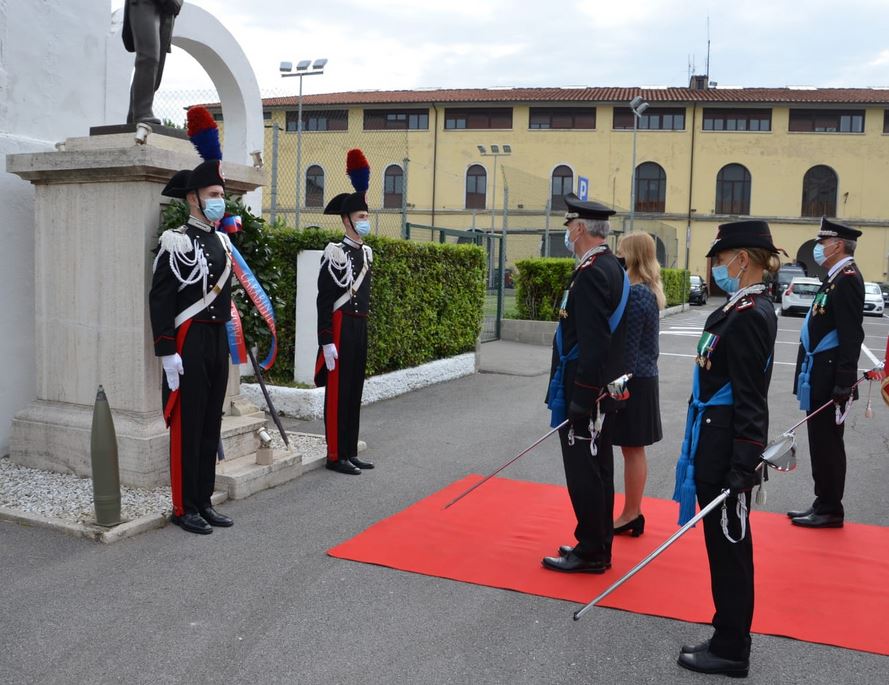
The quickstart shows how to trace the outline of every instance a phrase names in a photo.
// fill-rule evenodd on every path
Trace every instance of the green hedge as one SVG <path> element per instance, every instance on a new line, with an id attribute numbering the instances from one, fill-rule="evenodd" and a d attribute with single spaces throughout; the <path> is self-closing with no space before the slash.
<path id="1" fill-rule="evenodd" d="M 478 246 L 425 243 L 370 237 L 366 240 L 374 252 L 373 274 L 369 326 L 368 376 L 409 367 L 473 350 L 481 327 L 485 290 L 485 254 Z M 274 267 L 279 275 L 278 296 L 286 305 L 276 312 L 279 335 L 279 355 L 271 377 L 289 381 L 293 378 L 295 292 L 297 254 L 303 250 L 324 248 L 329 241 L 342 239 L 342 233 L 311 229 L 298 230 L 284 228 L 269 230 Z"/>
<path id="2" fill-rule="evenodd" d="M 516 262 L 516 306 L 518 318 L 542 321 L 558 321 L 559 305 L 566 285 L 576 262 L 570 258 L 533 258 Z M 672 269 L 662 269 L 661 272 L 668 306 L 673 306 L 687 302 L 689 289 L 689 274 L 688 270 Z"/>
<path id="3" fill-rule="evenodd" d="M 666 298 L 666 305 L 669 307 L 684 304 L 688 301 L 688 296 L 690 289 L 690 275 L 688 270 L 682 269 L 670 269 L 666 268 L 661 270 L 661 274 Z"/>

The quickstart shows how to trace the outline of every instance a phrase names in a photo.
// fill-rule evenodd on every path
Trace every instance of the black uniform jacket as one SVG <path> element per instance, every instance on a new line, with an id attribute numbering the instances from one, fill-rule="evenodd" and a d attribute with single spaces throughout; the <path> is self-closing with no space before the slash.
<path id="1" fill-rule="evenodd" d="M 851 387 L 857 378 L 858 361 L 864 336 L 863 325 L 864 287 L 862 275 L 853 261 L 842 267 L 831 282 L 826 278 L 818 291 L 808 322 L 810 349 L 814 349 L 825 335 L 836 328 L 839 340 L 839 347 L 818 354 L 813 357 L 810 375 L 812 409 L 829 400 L 834 386 Z M 800 370 L 805 354 L 800 344 L 794 380 L 794 392 L 796 392 Z"/>
<path id="2" fill-rule="evenodd" d="M 574 403 L 584 409 L 592 409 L 600 390 L 608 383 L 625 373 L 624 360 L 625 316 L 612 334 L 609 327 L 609 319 L 620 303 L 623 290 L 624 270 L 607 247 L 601 252 L 587 259 L 576 267 L 567 286 L 569 292 L 565 311 L 567 315 L 561 319 L 563 338 L 563 353 L 567 354 L 575 344 L 579 344 L 579 358 L 566 364 L 564 381 L 566 403 Z M 560 362 L 554 338 L 551 378 Z M 614 401 L 606 398 L 601 407 L 604 412 L 615 408 Z"/>
<path id="3" fill-rule="evenodd" d="M 122 41 L 127 52 L 135 52 L 135 48 L 129 13 L 129 1 L 124 0 L 124 14 L 122 36 Z M 167 15 L 178 16 L 183 4 L 183 0 L 150 0 L 160 10 L 163 15 Z M 172 52 L 172 46 L 168 51 Z"/>
<path id="4" fill-rule="evenodd" d="M 341 243 L 331 243 L 325 250 L 318 279 L 317 315 L 318 337 L 318 346 L 333 343 L 333 305 L 351 286 L 342 287 L 334 280 L 331 269 L 340 282 L 354 283 L 363 269 L 366 257 L 368 261 L 368 270 L 357 291 L 351 293 L 350 299 L 342 307 L 343 314 L 364 317 L 368 316 L 369 312 L 371 285 L 370 263 L 373 259 L 370 247 L 357 242 L 346 236 Z M 351 271 L 351 278 L 345 277 L 347 268 Z"/>
<path id="5" fill-rule="evenodd" d="M 724 484 L 727 472 L 733 467 L 751 473 L 760 461 L 760 455 L 768 440 L 769 416 L 767 398 L 772 372 L 777 323 L 773 302 L 763 293 L 742 296 L 725 312 L 726 305 L 714 311 L 707 319 L 704 332 L 719 336 L 709 356 L 699 357 L 699 380 L 700 400 L 706 402 L 728 382 L 732 383 L 733 405 L 708 407 L 704 410 L 697 452 L 694 459 L 696 481 L 720 486 Z"/>
<path id="6" fill-rule="evenodd" d="M 228 237 L 214 230 L 204 230 L 205 224 L 190 219 L 186 225 L 165 231 L 154 254 L 161 253 L 156 261 L 149 298 L 149 304 L 156 357 L 176 354 L 176 328 L 174 322 L 176 316 L 204 296 L 203 279 L 184 287 L 170 266 L 171 255 L 177 264 L 180 276 L 187 278 L 195 267 L 184 264 L 180 256 L 190 262 L 195 259 L 195 241 L 198 249 L 202 251 L 207 263 L 207 289 L 209 293 L 218 282 L 221 290 L 211 304 L 195 315 L 192 320 L 223 324 L 231 319 L 231 276 L 219 284 L 220 278 L 230 258 L 222 241 L 228 241 Z M 176 244 L 184 245 L 183 239 L 187 240 L 190 247 L 187 252 L 172 252 L 164 247 Z"/>

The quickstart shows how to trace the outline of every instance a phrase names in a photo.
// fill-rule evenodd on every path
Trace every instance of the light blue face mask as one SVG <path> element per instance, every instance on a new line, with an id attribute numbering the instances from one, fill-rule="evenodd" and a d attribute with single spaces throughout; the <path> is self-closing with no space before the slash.
<path id="1" fill-rule="evenodd" d="M 361 236 L 367 236 L 370 232 L 370 224 L 368 220 L 356 220 L 353 225 L 356 232 Z"/>
<path id="2" fill-rule="evenodd" d="M 219 221 L 224 217 L 225 211 L 225 200 L 221 198 L 212 198 L 203 200 L 202 211 L 207 220 L 214 223 Z"/>
<path id="3" fill-rule="evenodd" d="M 711 271 L 714 282 L 726 293 L 732 294 L 736 293 L 740 288 L 740 273 L 734 277 L 729 276 L 728 267 L 737 257 L 739 253 L 732 258 L 728 264 L 724 265 L 713 266 Z"/>
<path id="4" fill-rule="evenodd" d="M 825 255 L 825 249 L 824 245 L 820 243 L 816 243 L 813 249 L 813 257 L 818 265 L 821 266 L 830 258 Z"/>
<path id="5" fill-rule="evenodd" d="M 574 253 L 574 247 L 575 241 L 571 241 L 569 237 L 570 235 L 570 228 L 566 228 L 564 238 L 564 244 L 567 250 L 573 255 Z"/>

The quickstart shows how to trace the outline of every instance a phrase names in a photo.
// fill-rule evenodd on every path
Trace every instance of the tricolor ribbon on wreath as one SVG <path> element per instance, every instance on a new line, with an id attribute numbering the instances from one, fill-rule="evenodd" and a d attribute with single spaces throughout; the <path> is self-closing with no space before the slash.
<path id="1" fill-rule="evenodd" d="M 263 371 L 268 371 L 274 363 L 277 355 L 277 340 L 275 316 L 273 306 L 267 294 L 237 248 L 231 244 L 232 269 L 239 282 L 262 317 L 271 335 L 271 346 L 267 356 L 260 364 Z M 246 345 L 242 323 L 234 299 L 231 304 L 231 320 L 226 324 L 230 353 L 234 364 L 242 364 L 247 362 Z M 241 230 L 242 221 L 240 216 L 227 214 L 220 222 L 218 230 L 230 235 Z"/>

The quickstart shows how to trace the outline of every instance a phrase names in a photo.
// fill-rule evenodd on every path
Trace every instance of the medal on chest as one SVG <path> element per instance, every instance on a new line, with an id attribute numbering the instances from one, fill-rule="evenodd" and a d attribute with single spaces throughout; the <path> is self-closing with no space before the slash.
<path id="1" fill-rule="evenodd" d="M 831 285 L 828 291 L 823 291 L 816 294 L 812 306 L 812 314 L 816 316 L 820 314 L 824 314 L 826 309 L 829 291 L 835 286 Z"/>
<path id="2" fill-rule="evenodd" d="M 709 370 L 712 366 L 711 357 L 721 337 L 715 334 L 704 331 L 701 336 L 697 344 L 697 355 L 694 361 L 703 369 Z"/>
<path id="3" fill-rule="evenodd" d="M 573 287 L 573 282 L 568 289 L 564 290 L 559 309 L 559 318 L 564 319 L 568 317 L 567 308 L 568 299 L 571 287 Z"/>

